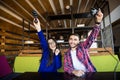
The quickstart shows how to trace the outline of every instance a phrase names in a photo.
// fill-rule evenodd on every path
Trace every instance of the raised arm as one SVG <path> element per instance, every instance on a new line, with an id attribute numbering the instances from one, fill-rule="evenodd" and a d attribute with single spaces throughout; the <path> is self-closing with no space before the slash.
<path id="1" fill-rule="evenodd" d="M 47 50 L 48 48 L 48 44 L 41 29 L 40 22 L 37 18 L 38 23 L 37 21 L 37 23 L 34 22 L 35 18 L 33 21 L 33 23 L 38 33 L 38 35 L 42 49 L 44 50 L 42 51 L 47 51 L 45 50 L 49 51 Z"/>
<path id="2" fill-rule="evenodd" d="M 99 10 L 98 12 L 95 16 L 96 20 L 95 25 L 91 33 L 83 44 L 84 48 L 90 48 L 90 47 L 97 37 L 99 33 L 100 29 L 100 24 L 102 20 L 103 16 L 103 14 L 99 8 Z"/>

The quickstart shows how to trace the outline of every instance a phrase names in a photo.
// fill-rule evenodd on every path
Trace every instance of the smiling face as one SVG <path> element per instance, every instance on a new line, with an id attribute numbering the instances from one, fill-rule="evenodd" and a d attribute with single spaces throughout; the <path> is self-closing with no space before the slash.
<path id="1" fill-rule="evenodd" d="M 71 48 L 76 48 L 79 43 L 79 36 L 75 35 L 71 35 L 69 38 L 69 44 Z"/>
<path id="2" fill-rule="evenodd" d="M 48 40 L 49 48 L 54 51 L 56 48 L 56 42 L 52 39 L 50 39 Z"/>

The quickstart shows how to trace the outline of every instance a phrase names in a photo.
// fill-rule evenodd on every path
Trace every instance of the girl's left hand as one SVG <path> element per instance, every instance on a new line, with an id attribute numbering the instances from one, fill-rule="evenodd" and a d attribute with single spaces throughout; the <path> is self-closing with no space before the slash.
<path id="1" fill-rule="evenodd" d="M 55 55 L 58 55 L 60 52 L 60 50 L 58 49 L 55 50 Z"/>

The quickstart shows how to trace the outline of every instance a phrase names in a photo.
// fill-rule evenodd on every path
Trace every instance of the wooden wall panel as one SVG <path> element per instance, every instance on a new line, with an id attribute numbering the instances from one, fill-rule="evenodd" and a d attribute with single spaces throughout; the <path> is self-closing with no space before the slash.
<path id="1" fill-rule="evenodd" d="M 5 39 L 5 43 L 9 43 L 18 44 L 22 44 L 22 39 L 21 41 L 17 40 L 9 39 Z"/>
<path id="2" fill-rule="evenodd" d="M 5 55 L 12 55 L 10 54 L 14 55 L 12 54 L 17 55 L 18 55 L 20 50 L 25 49 L 35 49 L 33 50 L 39 49 L 39 46 L 29 45 L 24 44 L 24 46 L 22 41 L 23 39 L 22 33 L 20 34 L 13 32 L 15 33 L 8 31 L 6 31 L 1 29 L 0 32 L 0 52 L 4 54 Z M 29 37 L 29 35 L 25 36 L 24 35 L 24 40 L 31 40 L 35 42 L 39 42 L 39 40 Z"/>
<path id="3" fill-rule="evenodd" d="M 3 40 L 0 36 L 0 44 Z"/>

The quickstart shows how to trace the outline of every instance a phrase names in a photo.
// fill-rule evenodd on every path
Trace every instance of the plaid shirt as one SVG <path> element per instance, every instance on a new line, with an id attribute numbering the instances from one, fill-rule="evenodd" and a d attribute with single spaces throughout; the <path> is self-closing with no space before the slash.
<path id="1" fill-rule="evenodd" d="M 88 50 L 92 44 L 95 40 L 95 38 L 97 38 L 98 33 L 99 35 L 100 27 L 99 26 L 95 26 L 92 31 L 91 33 L 86 40 L 86 41 L 83 42 L 79 44 L 77 48 L 76 49 L 76 55 L 78 59 L 78 60 L 82 62 L 86 68 L 86 72 L 95 72 L 96 70 L 92 63 L 91 62 L 89 56 Z M 74 69 L 71 56 L 70 51 L 70 49 L 67 49 L 69 50 L 65 53 L 64 58 L 64 71 L 69 73 L 73 73 L 72 72 Z"/>

